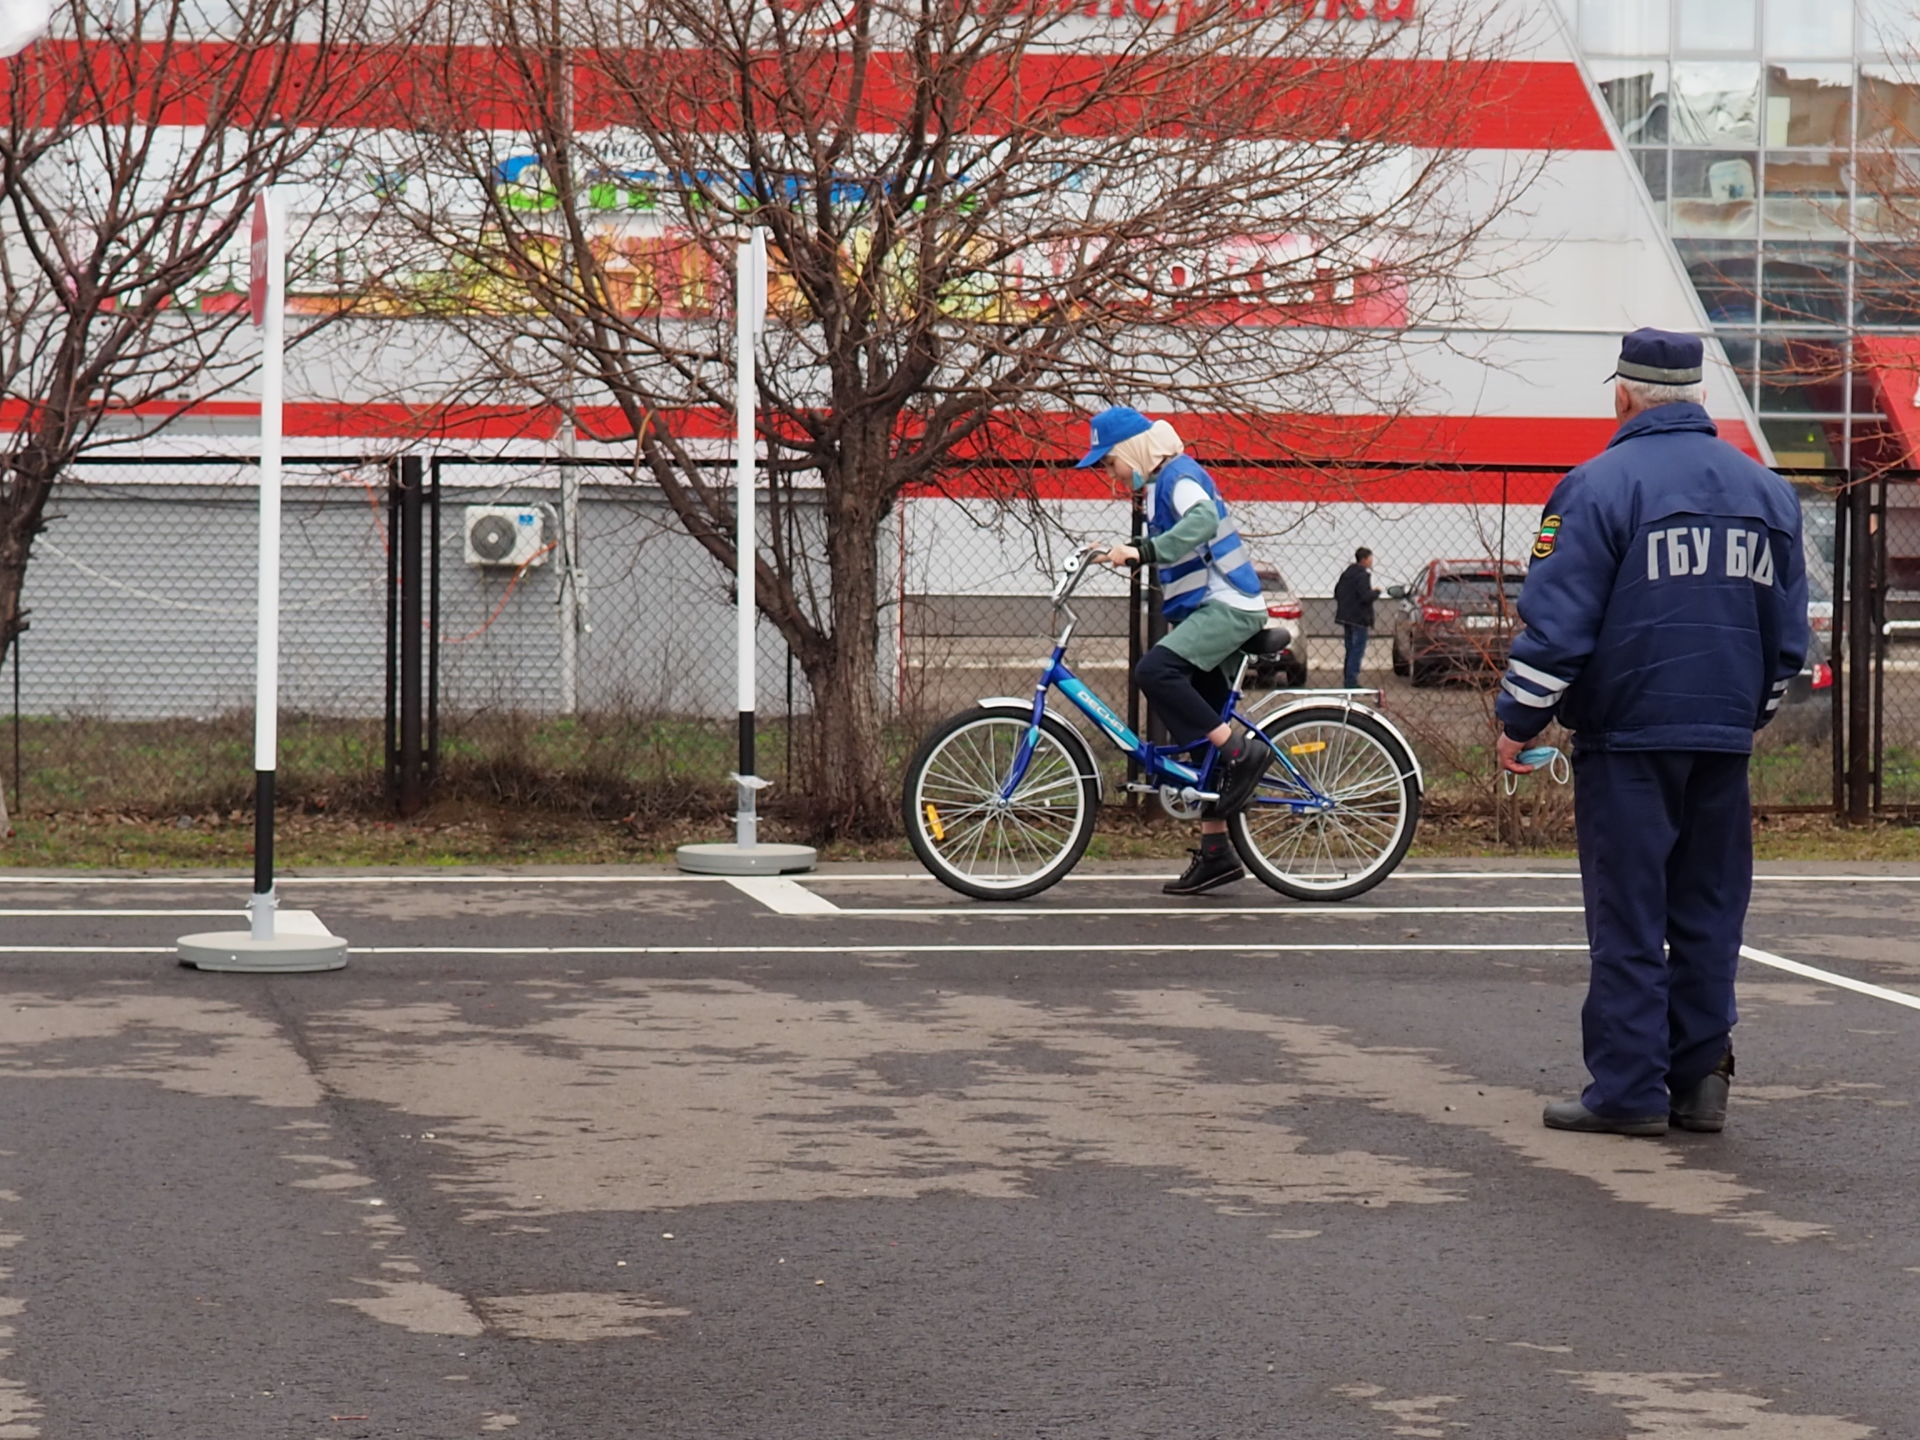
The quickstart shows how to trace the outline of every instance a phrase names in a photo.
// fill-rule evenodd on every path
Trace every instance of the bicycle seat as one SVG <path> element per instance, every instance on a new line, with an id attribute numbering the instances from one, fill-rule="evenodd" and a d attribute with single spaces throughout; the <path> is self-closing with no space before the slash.
<path id="1" fill-rule="evenodd" d="M 1276 655 L 1291 646 L 1295 638 L 1293 630 L 1285 626 L 1269 625 L 1245 642 L 1241 649 L 1252 656 Z"/>

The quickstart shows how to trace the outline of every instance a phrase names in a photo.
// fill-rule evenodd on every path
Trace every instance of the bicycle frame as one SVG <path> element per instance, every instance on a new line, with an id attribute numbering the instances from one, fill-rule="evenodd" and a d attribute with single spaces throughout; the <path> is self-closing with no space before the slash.
<path id="1" fill-rule="evenodd" d="M 1064 658 L 1078 619 L 1068 602 L 1097 547 L 1091 547 L 1069 561 L 1053 597 L 1053 606 L 1066 620 L 1035 688 L 1029 725 L 999 796 L 1008 801 L 1024 779 L 1039 737 L 1048 691 L 1057 689 L 1120 750 L 1134 758 L 1147 775 L 1164 785 L 1180 787 L 1180 799 L 1190 803 L 1218 798 L 1214 792 L 1198 788 L 1211 773 L 1218 748 L 1205 741 L 1163 746 L 1150 744 L 1134 733 L 1066 664 Z M 1223 723 L 1238 720 L 1271 751 L 1301 793 L 1297 798 L 1261 793 L 1254 803 L 1282 803 L 1296 810 L 1327 809 L 1331 802 L 1317 792 L 1288 755 L 1278 749 L 1238 708 L 1248 657 L 1243 657 L 1222 713 Z M 1175 758 L 1202 747 L 1208 751 L 1199 770 Z"/>

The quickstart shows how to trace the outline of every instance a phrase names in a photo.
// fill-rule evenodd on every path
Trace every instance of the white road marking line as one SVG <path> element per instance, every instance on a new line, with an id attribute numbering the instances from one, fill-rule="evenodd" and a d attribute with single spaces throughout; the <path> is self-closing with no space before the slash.
<path id="1" fill-rule="evenodd" d="M 503 873 L 479 875 L 435 874 L 332 875 L 318 876 L 279 875 L 276 885 L 432 885 L 495 884 L 521 886 L 546 883 L 607 884 L 724 883 L 731 877 L 680 873 L 668 874 L 622 874 L 536 875 Z M 92 876 L 21 876 L 0 874 L 0 886 L 128 886 L 145 885 L 175 887 L 208 885 L 247 888 L 250 877 L 238 874 L 224 877 L 147 875 L 122 877 Z"/>
<path id="2" fill-rule="evenodd" d="M 1067 916 L 1131 917 L 1136 916 L 1174 916 L 1204 918 L 1221 915 L 1250 915 L 1271 917 L 1320 916 L 1547 914 L 1581 914 L 1583 905 L 1496 906 L 1373 906 L 1334 904 L 1290 904 L 1278 902 L 1264 906 L 1119 906 L 1099 908 L 1064 908 L 959 902 L 945 907 L 930 906 L 887 908 L 836 907 L 834 913 L 847 916 L 892 918 L 936 916 L 962 918 L 981 916 L 1039 919 Z"/>
<path id="3" fill-rule="evenodd" d="M 786 877 L 749 877 L 724 877 L 740 892 L 764 905 L 778 915 L 823 915 L 839 913 L 841 907 Z"/>
<path id="4" fill-rule="evenodd" d="M 1755 962 L 1908 1008 L 1920 1011 L 1920 996 L 1883 987 L 1808 965 L 1750 946 L 1742 945 L 1740 955 Z"/>
<path id="5" fill-rule="evenodd" d="M 367 955 L 696 955 L 1007 954 L 1017 949 L 1020 954 L 1068 953 L 1083 955 L 1118 953 L 1220 953 L 1225 954 L 1340 953 L 1521 952 L 1560 951 L 1587 952 L 1586 944 L 1367 943 L 1283 944 L 1254 942 L 1219 944 L 1062 944 L 1009 946 L 1005 943 L 981 944 L 756 945 L 752 946 L 700 945 L 541 947 L 380 946 L 352 948 L 349 953 Z"/>
<path id="6" fill-rule="evenodd" d="M 185 918 L 246 916 L 247 912 L 241 909 L 18 909 L 0 909 L 0 918 L 169 918 L 176 917 Z"/>

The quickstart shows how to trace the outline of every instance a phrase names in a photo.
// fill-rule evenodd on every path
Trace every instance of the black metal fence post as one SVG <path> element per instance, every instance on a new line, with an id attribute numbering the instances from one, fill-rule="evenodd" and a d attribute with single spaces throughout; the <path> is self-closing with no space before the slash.
<path id="1" fill-rule="evenodd" d="M 1847 480 L 1848 568 L 1846 607 L 1847 677 L 1847 822 L 1864 825 L 1870 819 L 1875 767 L 1871 741 L 1872 719 L 1872 670 L 1875 630 L 1873 621 L 1871 508 L 1866 483 L 1855 473 Z"/>

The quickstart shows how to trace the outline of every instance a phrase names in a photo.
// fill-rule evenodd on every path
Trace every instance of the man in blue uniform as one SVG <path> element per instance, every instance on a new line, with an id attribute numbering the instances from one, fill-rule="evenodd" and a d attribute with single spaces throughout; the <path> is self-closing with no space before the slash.
<path id="1" fill-rule="evenodd" d="M 1769 721 L 1804 660 L 1808 637 L 1799 505 L 1788 484 L 1722 440 L 1701 404 L 1703 344 L 1693 337 L 1644 328 L 1625 337 L 1614 378 L 1617 431 L 1603 454 L 1571 471 L 1556 487 L 1543 514 L 1519 608 L 1526 629 L 1515 640 L 1497 704 L 1500 764 L 1525 774 L 1517 755 L 1556 716 L 1573 733 L 1576 823 L 1591 960 L 1590 985 L 1582 1014 L 1584 1053 L 1593 1080 L 1578 1099 L 1548 1104 L 1543 1119 L 1551 1129 L 1641 1135 L 1722 1129 L 1733 1069 L 1734 979 L 1752 877 L 1748 765 L 1753 733 Z"/>

